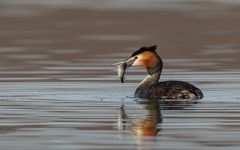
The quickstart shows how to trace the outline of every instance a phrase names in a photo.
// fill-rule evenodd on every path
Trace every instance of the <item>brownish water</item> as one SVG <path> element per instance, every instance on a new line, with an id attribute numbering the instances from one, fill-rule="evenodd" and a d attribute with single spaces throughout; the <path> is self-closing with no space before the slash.
<path id="1" fill-rule="evenodd" d="M 176 2 L 168 3 L 163 1 L 155 2 L 125 2 L 117 4 L 105 0 L 97 1 L 71 1 L 67 2 L 54 0 L 39 2 L 21 0 L 17 1 L 10 0 L 0 2 L 0 111 L 0 149 L 7 150 L 39 150 L 120 149 L 160 149 L 167 150 L 182 149 L 186 150 L 199 149 L 218 149 L 238 150 L 240 146 L 240 70 L 239 66 L 240 44 L 240 7 L 237 3 L 194 2 Z M 128 71 L 126 83 L 122 84 L 116 77 L 112 64 L 127 57 L 140 46 L 158 44 L 158 52 L 164 60 L 164 68 L 161 80 L 171 79 L 188 81 L 202 89 L 205 96 L 203 100 L 192 103 L 172 103 L 139 102 L 133 96 L 136 85 L 146 74 L 144 70 L 132 68 Z M 142 137 L 143 134 L 152 135 L 147 137 Z"/>

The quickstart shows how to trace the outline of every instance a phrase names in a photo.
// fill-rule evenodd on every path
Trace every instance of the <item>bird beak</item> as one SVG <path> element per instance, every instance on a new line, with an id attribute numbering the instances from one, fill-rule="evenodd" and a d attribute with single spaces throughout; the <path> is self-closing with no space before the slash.
<path id="1" fill-rule="evenodd" d="M 135 60 L 136 59 L 129 58 L 129 59 L 112 64 L 115 66 L 118 66 L 123 64 L 126 63 L 127 65 L 127 67 L 131 67 Z"/>
<path id="2" fill-rule="evenodd" d="M 120 65 L 124 63 L 125 63 L 125 61 L 122 61 L 115 63 L 112 65 L 116 66 Z"/>

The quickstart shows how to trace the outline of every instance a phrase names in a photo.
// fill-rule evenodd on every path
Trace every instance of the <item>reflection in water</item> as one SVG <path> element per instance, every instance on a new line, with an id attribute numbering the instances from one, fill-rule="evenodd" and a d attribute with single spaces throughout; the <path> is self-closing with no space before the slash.
<path id="1" fill-rule="evenodd" d="M 146 115 L 139 119 L 137 119 L 132 122 L 131 133 L 134 135 L 142 137 L 145 136 L 156 136 L 160 129 L 157 128 L 157 125 L 162 122 L 162 116 L 160 111 L 159 106 L 157 101 L 149 101 L 141 105 L 145 108 L 147 112 Z"/>
<path id="2" fill-rule="evenodd" d="M 119 110 L 118 121 L 118 128 L 119 130 L 128 132 L 133 135 L 136 136 L 140 137 L 151 136 L 156 136 L 160 130 L 161 129 L 157 128 L 157 125 L 162 122 L 162 117 L 158 101 L 154 100 L 146 100 L 138 104 L 145 110 L 145 113 L 144 114 L 139 117 L 141 118 L 131 118 L 131 116 L 127 116 L 127 112 L 125 111 L 124 104 L 121 105 Z M 129 124 L 129 128 L 128 126 L 127 124 Z"/>
<path id="3" fill-rule="evenodd" d="M 150 137 L 157 136 L 159 131 L 161 130 L 159 127 L 163 120 L 163 117 L 161 113 L 161 110 L 179 110 L 192 106 L 192 104 L 198 102 L 194 100 L 164 100 L 144 99 L 140 99 L 140 102 L 138 99 L 137 105 L 138 103 L 141 108 L 139 109 L 144 111 L 143 115 L 138 111 L 137 117 L 133 115 L 132 116 L 128 116 L 124 105 L 123 102 L 119 108 L 118 117 L 118 121 L 117 125 L 119 130 L 124 133 L 129 133 L 132 135 L 139 137 Z"/>
<path id="4" fill-rule="evenodd" d="M 141 108 L 136 109 L 138 110 L 133 112 L 135 113 L 131 115 L 131 110 L 134 110 L 132 109 L 128 110 L 128 105 L 126 105 L 126 109 L 124 104 L 123 104 L 119 107 L 118 118 L 118 130 L 125 134 L 128 135 L 132 135 L 136 145 L 137 145 L 136 149 L 144 150 L 149 149 L 157 148 L 156 141 L 158 141 L 159 143 L 158 135 L 161 135 L 161 140 L 164 135 L 166 131 L 165 131 L 161 130 L 163 129 L 167 130 L 167 128 L 170 128 L 164 124 L 162 124 L 163 120 L 163 116 L 161 112 L 161 110 L 165 110 L 167 109 L 172 110 L 172 109 L 176 110 L 180 110 L 188 107 L 196 101 L 190 100 L 182 100 L 176 101 L 168 100 L 162 101 L 164 100 L 145 99 L 141 99 L 137 101 L 137 105 Z M 161 133 L 158 132 L 162 131 Z"/>

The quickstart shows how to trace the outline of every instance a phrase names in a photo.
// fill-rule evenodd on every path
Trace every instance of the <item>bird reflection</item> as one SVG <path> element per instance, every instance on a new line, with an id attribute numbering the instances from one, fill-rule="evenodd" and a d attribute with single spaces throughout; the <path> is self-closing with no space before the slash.
<path id="1" fill-rule="evenodd" d="M 158 133 L 161 129 L 161 124 L 163 120 L 163 117 L 161 113 L 161 110 L 172 109 L 176 110 L 183 109 L 190 106 L 194 103 L 196 103 L 196 101 L 188 100 L 184 101 L 180 101 L 174 100 L 176 101 L 168 100 L 160 101 L 156 100 L 147 99 L 141 99 L 137 101 L 138 105 L 136 105 L 141 107 L 135 115 L 129 115 L 128 117 L 125 107 L 124 103 L 119 107 L 118 118 L 118 130 L 119 130 L 124 133 L 129 133 L 132 135 L 140 137 L 155 136 L 157 136 Z"/>
<path id="2" fill-rule="evenodd" d="M 158 133 L 160 129 L 156 127 L 162 122 L 162 119 L 161 110 L 160 110 L 158 101 L 150 100 L 145 100 L 137 103 L 142 107 L 142 110 L 144 110 L 144 114 L 140 116 L 138 117 L 140 118 L 131 118 L 131 117 L 127 115 L 124 104 L 123 104 L 119 107 L 118 122 L 118 129 L 123 132 L 132 134 L 132 135 L 141 137 L 152 136 L 156 136 Z"/>

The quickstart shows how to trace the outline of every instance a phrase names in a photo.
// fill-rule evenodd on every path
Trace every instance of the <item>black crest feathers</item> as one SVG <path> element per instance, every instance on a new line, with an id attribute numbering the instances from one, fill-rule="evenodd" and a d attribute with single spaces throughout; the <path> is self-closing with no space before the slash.
<path id="1" fill-rule="evenodd" d="M 140 48 L 131 55 L 130 57 L 132 57 L 142 53 L 146 51 L 150 51 L 155 53 L 157 46 L 158 45 L 152 45 L 154 46 L 146 47 L 145 46 Z"/>

